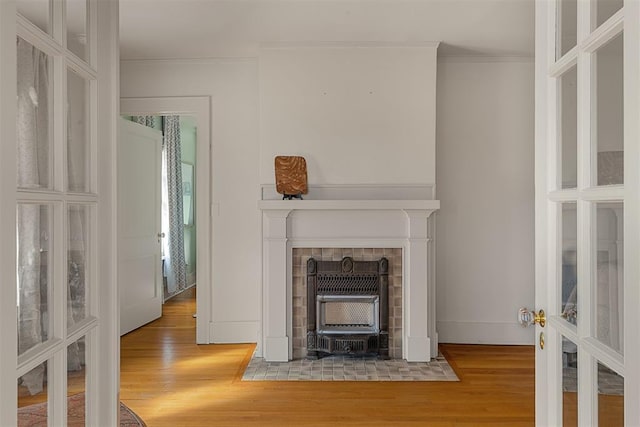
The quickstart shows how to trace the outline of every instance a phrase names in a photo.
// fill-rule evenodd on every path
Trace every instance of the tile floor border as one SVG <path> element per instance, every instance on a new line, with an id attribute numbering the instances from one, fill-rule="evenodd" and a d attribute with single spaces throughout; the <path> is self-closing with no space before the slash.
<path id="1" fill-rule="evenodd" d="M 268 362 L 259 357 L 252 358 L 243 375 L 242 381 L 460 381 L 457 376 L 442 354 L 428 362 L 408 362 L 402 359 L 381 360 L 374 358 L 331 356 L 316 360 L 300 359 L 287 362 Z"/>

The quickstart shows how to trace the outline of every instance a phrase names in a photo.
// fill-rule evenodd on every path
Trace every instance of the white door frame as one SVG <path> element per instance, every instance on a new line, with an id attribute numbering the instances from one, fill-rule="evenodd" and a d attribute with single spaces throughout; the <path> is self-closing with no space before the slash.
<path id="1" fill-rule="evenodd" d="M 210 97 L 161 97 L 139 98 L 120 98 L 120 111 L 122 115 L 186 115 L 195 117 L 197 122 L 197 131 L 196 154 L 197 158 L 196 171 L 196 217 L 198 233 L 196 241 L 197 317 L 196 322 L 196 343 L 201 344 L 211 344 L 210 335 L 212 289 L 211 244 L 213 240 L 211 222 L 211 193 L 210 189 L 211 181 L 211 158 Z"/>
<path id="2" fill-rule="evenodd" d="M 640 223 L 640 0 L 625 0 L 623 9 L 617 12 L 610 21 L 591 34 L 586 33 L 590 18 L 584 7 L 588 2 L 578 1 L 583 10 L 578 13 L 579 27 L 583 33 L 578 36 L 580 47 L 567 52 L 561 60 L 555 61 L 555 1 L 536 0 L 536 49 L 535 80 L 536 88 L 535 109 L 536 115 L 535 134 L 536 192 L 535 239 L 536 309 L 541 308 L 548 312 L 547 328 L 536 325 L 536 426 L 561 425 L 562 390 L 557 381 L 562 376 L 562 366 L 557 357 L 561 333 L 579 341 L 584 347 L 578 367 L 589 366 L 592 357 L 604 362 L 624 376 L 624 425 L 640 425 L 640 334 L 637 326 L 640 320 Z M 578 256 L 580 283 L 582 291 L 582 320 L 576 331 L 571 331 L 559 317 L 557 295 L 554 291 L 559 274 L 557 270 L 557 208 L 553 206 L 556 202 L 578 200 L 585 202 L 608 200 L 624 200 L 624 354 L 617 355 L 597 343 L 589 336 L 591 299 L 588 281 L 591 248 L 582 246 L 582 254 Z M 579 69 L 578 136 L 579 140 L 578 161 L 583 165 L 590 161 L 591 151 L 586 149 L 588 134 L 584 134 L 590 116 L 591 102 L 584 94 L 589 92 L 589 57 L 582 52 L 590 53 L 624 28 L 624 185 L 605 187 L 588 186 L 590 170 L 579 167 L 579 189 L 555 190 L 558 156 L 553 150 L 557 133 L 556 97 L 557 85 L 551 75 L 558 75 L 577 62 Z M 597 401 L 593 398 L 592 387 L 597 379 L 595 369 L 581 376 L 578 388 L 578 415 L 580 424 L 597 425 Z M 588 241 L 591 231 L 584 215 L 578 232 L 583 242 Z M 542 351 L 537 342 L 540 332 L 547 334 L 547 344 Z"/>
<path id="3" fill-rule="evenodd" d="M 625 208 L 624 215 L 625 239 L 625 253 L 631 253 L 634 257 L 624 264 L 624 281 L 633 285 L 625 287 L 625 299 L 624 303 L 625 323 L 624 335 L 625 349 L 625 422 L 629 425 L 640 425 L 640 358 L 637 357 L 640 352 L 640 321 L 640 263 L 637 258 L 640 253 L 640 167 L 640 96 L 640 0 L 625 1 L 625 21 L 624 25 L 625 37 L 625 57 L 624 72 L 625 76 L 636 76 L 625 80 L 625 93 L 636 94 L 632 96 L 625 96 L 624 107 L 625 112 L 624 121 L 625 156 L 624 160 L 625 178 Z M 630 52 L 636 56 L 627 59 Z M 635 354 L 635 358 L 626 356 Z"/>
<path id="4" fill-rule="evenodd" d="M 0 240 L 3 249 L 0 258 L 0 282 L 5 283 L 15 283 L 16 273 L 16 161 L 16 148 L 15 144 L 16 130 L 16 110 L 17 82 L 15 53 L 16 49 L 16 13 L 15 2 L 0 2 L 0 145 L 3 154 L 0 161 Z M 0 353 L 0 409 L 0 425 L 17 425 L 16 417 L 17 399 L 16 383 L 17 357 L 17 291 L 15 285 L 3 288 L 3 296 L 0 300 L 0 339 L 3 349 Z M 4 157 L 12 160 L 3 162 Z"/>

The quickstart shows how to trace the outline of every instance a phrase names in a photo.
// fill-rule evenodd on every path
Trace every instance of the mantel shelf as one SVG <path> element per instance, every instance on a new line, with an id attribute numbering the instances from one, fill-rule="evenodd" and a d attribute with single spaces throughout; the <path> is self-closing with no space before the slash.
<path id="1" fill-rule="evenodd" d="M 440 200 L 260 200 L 258 203 L 258 208 L 263 211 L 278 210 L 438 210 L 440 207 Z"/>

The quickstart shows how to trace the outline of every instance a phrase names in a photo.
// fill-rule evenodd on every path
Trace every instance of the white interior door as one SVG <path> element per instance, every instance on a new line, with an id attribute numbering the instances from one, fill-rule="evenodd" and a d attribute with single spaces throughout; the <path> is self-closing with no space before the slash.
<path id="1" fill-rule="evenodd" d="M 610 0 L 538 0 L 536 7 L 536 309 L 543 309 L 547 316 L 528 316 L 532 324 L 536 319 L 536 424 L 540 426 L 595 426 L 640 425 L 639 390 L 640 341 L 638 332 L 639 274 L 639 183 L 640 51 L 640 3 L 636 1 Z"/>
<path id="2" fill-rule="evenodd" d="M 3 295 L 0 299 L 0 426 L 24 425 L 24 415 L 34 403 L 47 407 L 46 419 L 37 421 L 40 425 L 61 426 L 71 424 L 94 425 L 116 425 L 118 421 L 119 348 L 115 270 L 115 157 L 117 123 L 118 3 L 93 0 L 65 1 L 0 1 L 0 202 L 0 281 L 3 285 Z M 69 410 L 68 397 L 74 395 L 73 400 L 84 400 L 84 411 Z"/>
<path id="3" fill-rule="evenodd" d="M 118 280 L 120 287 L 120 331 L 122 335 L 156 319 L 162 315 L 163 295 L 161 265 L 161 162 L 162 136 L 161 132 L 121 118 L 119 143 L 118 166 L 119 262 Z"/>

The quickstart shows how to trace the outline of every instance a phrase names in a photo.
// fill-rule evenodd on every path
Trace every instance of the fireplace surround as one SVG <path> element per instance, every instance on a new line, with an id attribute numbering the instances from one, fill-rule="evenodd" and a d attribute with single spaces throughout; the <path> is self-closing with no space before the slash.
<path id="1" fill-rule="evenodd" d="M 402 306 L 400 336 L 395 338 L 401 342 L 401 358 L 410 361 L 428 361 L 437 355 L 437 334 L 435 328 L 435 266 L 434 237 L 435 224 L 431 214 L 439 208 L 438 200 L 300 200 L 296 201 L 262 200 L 257 203 L 263 214 L 262 236 L 263 240 L 263 288 L 262 332 L 255 355 L 264 357 L 268 361 L 287 361 L 294 358 L 294 329 L 304 326 L 294 322 L 295 300 L 293 283 L 301 268 L 294 264 L 294 250 L 309 248 L 356 248 L 371 248 L 382 252 L 388 248 L 400 248 L 402 261 L 400 285 L 402 290 L 398 303 Z"/>
<path id="2" fill-rule="evenodd" d="M 349 257 L 356 261 L 373 261 L 377 262 L 383 257 L 388 259 L 388 297 L 389 305 L 388 309 L 389 357 L 393 359 L 402 359 L 402 346 L 403 300 L 402 296 L 403 278 L 402 248 L 292 248 L 292 333 L 291 337 L 292 345 L 292 360 L 307 358 L 307 305 L 308 301 L 307 288 L 307 268 L 309 259 L 325 261 L 341 261 L 344 257 Z"/>

